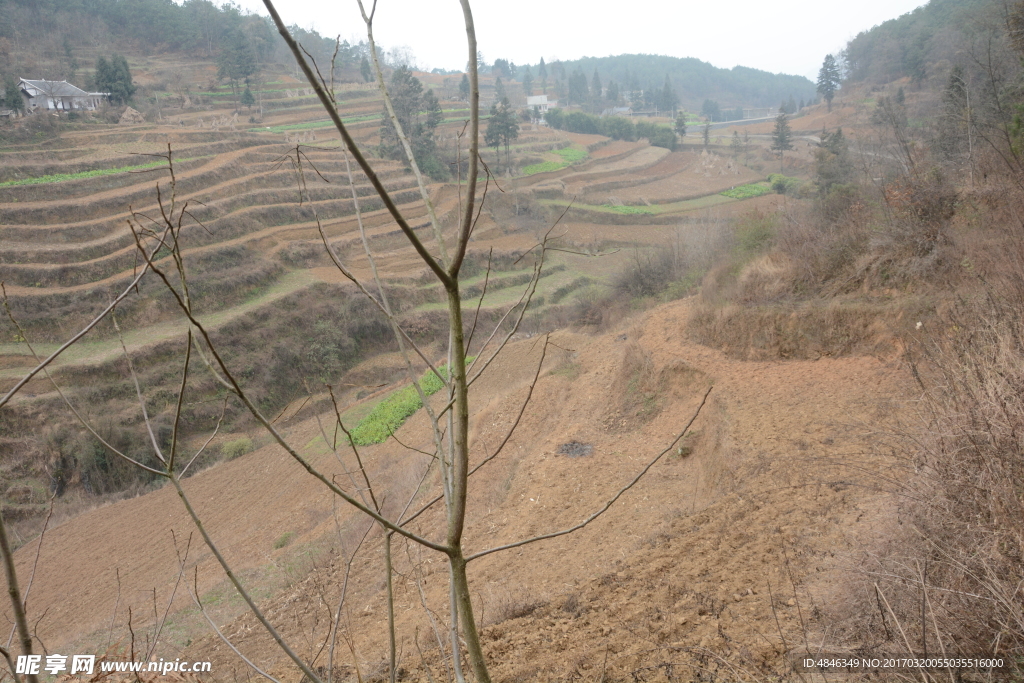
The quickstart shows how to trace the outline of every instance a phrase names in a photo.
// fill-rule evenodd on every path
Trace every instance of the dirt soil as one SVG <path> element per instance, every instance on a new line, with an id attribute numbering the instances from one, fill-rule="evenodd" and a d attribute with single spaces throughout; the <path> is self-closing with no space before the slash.
<path id="1" fill-rule="evenodd" d="M 892 415 L 907 377 L 897 363 L 873 357 L 745 363 L 685 340 L 690 299 L 660 306 L 601 336 L 556 332 L 528 411 L 503 453 L 473 477 L 466 547 L 472 552 L 575 524 L 595 511 L 663 449 L 669 452 L 602 517 L 575 534 L 484 557 L 470 565 L 471 581 L 495 681 L 664 680 L 668 670 L 688 681 L 719 660 L 759 671 L 782 670 L 781 647 L 829 630 L 826 615 L 856 550 L 877 531 L 887 511 L 887 499 L 857 484 L 864 467 L 875 461 L 871 434 L 882 415 Z M 102 652 L 110 642 L 128 648 L 130 618 L 137 648 L 154 633 L 155 615 L 172 606 L 156 655 L 214 661 L 213 681 L 245 678 L 244 665 L 212 634 L 179 586 L 176 555 L 191 538 L 185 582 L 196 583 L 214 621 L 241 651 L 284 681 L 300 679 L 258 623 L 242 607 L 169 486 L 85 513 L 45 534 L 29 600 L 30 617 L 49 652 Z M 325 665 L 328 615 L 336 608 L 346 558 L 368 528 L 366 523 L 333 502 L 323 487 L 274 444 L 188 478 L 184 487 L 210 534 L 272 622 L 305 656 Z M 440 557 L 396 542 L 396 592 L 401 659 L 408 680 L 437 680 L 445 668 L 420 593 L 444 629 L 446 572 Z M 352 567 L 334 680 L 371 679 L 386 654 L 380 534 L 372 529 Z M 516 341 L 474 386 L 471 444 L 475 461 L 494 451 L 516 418 L 546 339 L 538 336 Z M 362 449 L 368 470 L 393 516 L 419 484 L 427 459 L 391 443 Z M 350 488 L 342 464 L 326 445 L 315 418 L 283 426 L 287 437 L 313 465 Z M 404 444 L 429 449 L 429 432 L 422 409 L 396 434 Z M 33 541 L 15 554 L 20 576 L 30 577 L 38 547 Z M 416 530 L 438 538 L 439 514 L 431 510 L 417 522 Z M 711 393 L 689 436 L 669 448 L 711 387 Z M 432 474 L 423 488 L 437 488 Z"/>

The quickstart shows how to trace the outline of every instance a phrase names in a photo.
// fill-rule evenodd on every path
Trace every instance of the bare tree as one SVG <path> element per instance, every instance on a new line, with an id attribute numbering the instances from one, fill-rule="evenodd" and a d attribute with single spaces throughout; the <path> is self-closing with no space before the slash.
<path id="1" fill-rule="evenodd" d="M 545 336 L 533 379 L 517 416 L 498 446 L 472 464 L 469 442 L 470 387 L 490 367 L 521 326 L 540 279 L 556 222 L 535 247 L 533 276 L 517 302 L 509 308 L 481 344 L 474 360 L 468 355 L 479 321 L 479 305 L 471 322 L 464 319 L 459 277 L 487 190 L 487 183 L 478 198 L 479 136 L 479 93 L 474 22 L 468 0 L 461 0 L 469 53 L 470 117 L 459 137 L 459 148 L 468 137 L 468 171 L 464 193 L 461 182 L 458 224 L 446 234 L 431 205 L 429 188 L 416 163 L 412 147 L 392 108 L 373 38 L 374 5 L 368 13 L 360 1 L 380 91 L 411 164 L 432 224 L 433 246 L 420 239 L 344 125 L 332 89 L 312 57 L 294 40 L 271 0 L 263 0 L 275 24 L 341 136 L 348 177 L 364 252 L 371 268 L 373 284 L 361 282 L 336 251 L 321 226 L 320 233 L 325 248 L 338 270 L 388 319 L 410 379 L 430 420 L 434 452 L 425 452 L 421 484 L 432 470 L 440 474 L 440 492 L 414 510 L 415 491 L 398 514 L 387 513 L 335 401 L 335 423 L 355 461 L 353 468 L 340 459 L 337 438 L 333 445 L 354 493 L 311 464 L 260 409 L 244 389 L 193 309 L 180 240 L 185 219 L 191 216 L 187 202 L 178 206 L 172 151 L 168 148 L 169 187 L 156 193 L 159 212 L 154 219 L 134 211 L 129 222 L 144 268 L 133 284 L 149 273 L 161 280 L 188 323 L 182 369 L 169 447 L 162 448 L 152 426 L 144 395 L 127 347 L 123 348 L 156 465 L 149 466 L 116 449 L 91 426 L 47 373 L 69 408 L 91 434 L 113 454 L 172 484 L 198 532 L 251 613 L 309 681 L 321 681 L 311 662 L 292 648 L 261 610 L 223 556 L 180 482 L 218 430 L 188 459 L 181 452 L 179 424 L 194 353 L 206 369 L 292 459 L 336 497 L 368 517 L 383 533 L 388 596 L 389 667 L 392 681 L 396 676 L 396 640 L 393 608 L 391 543 L 395 534 L 425 550 L 443 554 L 449 569 L 450 649 L 453 675 L 461 683 L 466 680 L 459 657 L 463 643 L 474 678 L 480 683 L 490 682 L 470 591 L 467 567 L 472 561 L 494 553 L 573 533 L 591 524 L 627 492 L 686 434 L 709 395 L 675 438 L 594 512 L 572 526 L 490 548 L 469 551 L 464 544 L 470 476 L 502 453 L 520 423 L 540 377 L 549 341 Z M 445 363 L 435 364 L 404 329 L 388 297 L 365 232 L 349 159 L 353 158 L 416 253 L 444 290 L 448 315 L 448 342 Z M 443 503 L 444 529 L 422 532 L 417 521 L 437 503 Z M 114 312 L 115 301 L 100 317 L 26 377 L 0 403 L 1 408 L 22 386 L 103 317 Z M 443 388 L 441 400 L 431 401 L 414 368 L 423 364 Z M 342 612 L 344 591 L 330 629 L 330 673 Z M 297 146 L 294 162 L 304 185 L 302 166 L 309 163 Z M 1 543 L 5 561 L 13 568 L 7 546 Z M 237 652 L 258 675 L 267 675 Z M 12 592 L 16 614 L 21 603 Z M 198 591 L 190 591 L 201 610 Z M 155 261 L 158 252 L 171 258 Z M 182 559 L 179 577 L 186 571 Z M 30 639 L 22 647 L 30 652 Z"/>

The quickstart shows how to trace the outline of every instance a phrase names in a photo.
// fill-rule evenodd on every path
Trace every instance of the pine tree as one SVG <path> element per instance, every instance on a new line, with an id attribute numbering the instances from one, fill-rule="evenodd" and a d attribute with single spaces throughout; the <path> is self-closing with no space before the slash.
<path id="1" fill-rule="evenodd" d="M 682 113 L 680 113 L 675 120 L 674 129 L 677 134 L 681 137 L 685 137 L 687 132 L 686 121 L 686 116 Z"/>
<path id="2" fill-rule="evenodd" d="M 730 144 L 730 150 L 735 158 L 738 156 L 742 149 L 742 143 L 737 130 L 734 130 L 732 138 Z"/>
<path id="3" fill-rule="evenodd" d="M 241 104 L 251 110 L 252 107 L 255 103 L 255 99 L 252 93 L 248 84 L 247 83 L 241 97 Z"/>
<path id="4" fill-rule="evenodd" d="M 526 97 L 530 97 L 532 95 L 533 79 L 530 68 L 528 66 L 524 68 L 521 81 L 524 93 Z"/>
<path id="5" fill-rule="evenodd" d="M 798 112 L 797 106 L 795 101 L 792 95 L 791 95 L 787 103 L 788 114 L 794 114 Z"/>
<path id="6" fill-rule="evenodd" d="M 485 133 L 485 144 L 494 148 L 500 164 L 500 148 L 503 144 L 505 148 L 506 169 L 511 169 L 510 156 L 510 143 L 519 137 L 519 125 L 518 118 L 508 99 L 504 98 L 500 102 L 493 105 L 490 112 L 491 116 Z"/>
<path id="7" fill-rule="evenodd" d="M 126 57 L 114 54 L 109 62 L 101 55 L 97 60 L 94 77 L 94 81 L 98 91 L 109 93 L 108 98 L 115 104 L 124 104 L 129 101 L 137 89 L 133 83 Z"/>
<path id="8" fill-rule="evenodd" d="M 670 79 L 668 75 L 666 75 L 665 82 L 660 94 L 659 109 L 666 112 L 671 112 L 674 114 L 676 105 L 678 104 L 678 99 L 672 88 Z"/>
<path id="9" fill-rule="evenodd" d="M 365 82 L 369 82 L 373 79 L 373 74 L 370 63 L 367 57 L 364 56 L 361 61 L 360 66 L 360 73 Z"/>
<path id="10" fill-rule="evenodd" d="M 831 104 L 836 92 L 839 88 L 841 84 L 839 69 L 837 62 L 833 55 L 829 54 L 825 57 L 822 67 L 819 72 L 817 84 L 817 91 L 826 101 L 828 105 L 828 111 L 831 112 Z"/>
<path id="11" fill-rule="evenodd" d="M 591 89 L 590 89 L 593 100 L 596 102 L 600 99 L 603 88 L 597 69 L 595 69 L 591 84 Z"/>
<path id="12" fill-rule="evenodd" d="M 705 150 L 709 147 L 710 142 L 710 138 L 711 122 L 707 121 L 703 127 L 702 133 L 703 143 Z"/>
<path id="13" fill-rule="evenodd" d="M 538 77 L 540 78 L 542 89 L 543 94 L 546 94 L 548 72 L 546 66 L 543 56 L 540 60 L 538 67 Z"/>
<path id="14" fill-rule="evenodd" d="M 7 108 L 22 112 L 24 111 L 24 101 L 17 83 L 12 76 L 8 76 L 5 80 L 5 88 L 4 101 Z"/>
<path id="15" fill-rule="evenodd" d="M 615 104 L 619 101 L 619 87 L 617 83 L 613 80 L 609 82 L 607 88 L 607 100 L 612 103 Z"/>
<path id="16" fill-rule="evenodd" d="M 784 152 L 795 149 L 792 143 L 792 133 L 785 113 L 780 113 L 776 120 L 775 128 L 772 135 L 772 143 L 770 148 L 779 154 L 780 158 L 780 173 L 784 172 Z"/>
<path id="17" fill-rule="evenodd" d="M 459 92 L 462 99 L 468 101 L 470 93 L 470 83 L 467 75 L 463 74 L 462 80 L 461 80 L 459 88 Z"/>

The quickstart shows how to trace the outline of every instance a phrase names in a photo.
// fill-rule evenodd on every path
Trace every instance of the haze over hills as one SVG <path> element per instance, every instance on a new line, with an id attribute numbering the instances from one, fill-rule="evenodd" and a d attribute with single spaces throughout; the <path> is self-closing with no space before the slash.
<path id="1" fill-rule="evenodd" d="M 775 74 L 744 66 L 722 69 L 695 58 L 679 58 L 660 55 L 633 54 L 604 57 L 586 57 L 576 60 L 565 60 L 560 63 L 566 74 L 580 69 L 589 80 L 596 71 L 604 83 L 614 80 L 621 90 L 654 90 L 662 87 L 667 76 L 682 105 L 698 112 L 704 99 L 716 100 L 725 109 L 740 107 L 777 107 L 780 102 L 792 99 L 810 101 L 816 97 L 815 84 L 803 76 Z M 533 63 L 530 67 L 536 82 L 539 65 Z"/>

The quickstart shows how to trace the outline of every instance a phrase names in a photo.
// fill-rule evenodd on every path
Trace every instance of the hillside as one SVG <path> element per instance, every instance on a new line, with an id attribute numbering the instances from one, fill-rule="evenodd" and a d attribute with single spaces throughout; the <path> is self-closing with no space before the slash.
<path id="1" fill-rule="evenodd" d="M 0 528 L 9 539 L 36 651 L 93 653 L 109 660 L 211 661 L 212 673 L 173 680 L 455 681 L 472 661 L 470 623 L 479 625 L 483 657 L 495 681 L 734 681 L 1019 679 L 1024 658 L 1023 547 L 1024 303 L 1024 169 L 1017 88 L 978 88 L 961 33 L 942 44 L 935 1 L 911 23 L 962 58 L 948 64 L 934 51 L 928 78 L 864 79 L 847 79 L 832 105 L 810 104 L 788 121 L 791 143 L 776 154 L 782 122 L 728 123 L 678 138 L 668 118 L 601 120 L 605 135 L 560 130 L 512 112 L 519 134 L 504 145 L 486 130 L 509 124 L 499 109 L 482 122 L 477 211 L 464 215 L 468 110 L 454 75 L 388 70 L 420 159 L 433 162 L 421 189 L 401 153 L 389 152 L 380 96 L 350 62 L 334 85 L 339 114 L 371 167 L 358 169 L 311 89 L 285 61 L 261 61 L 253 106 L 240 105 L 238 80 L 218 79 L 220 56 L 193 43 L 126 49 L 144 119 L 117 123 L 121 109 L 30 116 L 0 124 L 0 266 L 7 314 L 0 325 L 0 397 L 122 292 L 116 311 L 0 406 Z M 796 659 L 806 651 L 847 656 L 994 656 L 1006 664 L 985 671 L 802 672 Z M 50 7 L 6 0 L 18 27 L 39 8 L 76 20 L 117 9 L 101 0 Z M 1003 83 L 1019 82 L 1020 57 L 1002 37 L 991 52 Z M 686 71 L 701 65 L 626 56 L 608 62 Z M 139 1 L 140 17 L 163 5 L 171 21 L 207 7 Z M 120 27 L 89 47 L 70 46 L 83 60 L 109 53 Z M 243 32 L 264 21 L 223 7 L 216 16 Z M 462 473 L 468 486 L 465 526 L 453 533 L 453 519 Z M 459 277 L 444 282 L 450 251 L 467 235 Z M 462 343 L 471 365 L 465 402 L 456 392 Z M 151 250 L 154 269 L 132 286 L 144 263 L 139 244 Z M 60 69 L 62 51 L 38 52 L 41 62 Z M 729 87 L 758 89 L 740 70 Z M 572 533 L 515 543 L 586 522 Z M 888 24 L 867 33 L 881 50 Z M 493 74 L 483 80 L 484 100 L 497 91 Z M 468 587 L 451 579 L 467 566 Z"/>
<path id="2" fill-rule="evenodd" d="M 604 84 L 614 80 L 621 90 L 653 90 L 663 87 L 667 76 L 683 107 L 699 112 L 704 99 L 717 100 L 724 110 L 739 107 L 777 107 L 780 102 L 793 98 L 810 102 L 816 97 L 815 84 L 805 77 L 772 73 L 744 66 L 737 66 L 730 69 L 719 68 L 695 58 L 680 58 L 661 55 L 634 54 L 603 57 L 586 57 L 576 60 L 566 60 L 547 66 L 549 73 L 555 74 L 555 68 L 567 75 L 580 69 L 589 80 L 596 70 Z M 536 83 L 538 65 L 530 65 Z"/>
<path id="3" fill-rule="evenodd" d="M 1003 3 L 990 0 L 930 0 L 927 4 L 899 17 L 860 33 L 847 44 L 845 52 L 849 79 L 853 82 L 888 83 L 906 77 L 916 84 L 931 76 L 944 77 L 942 66 L 962 60 L 961 46 L 965 43 L 985 35 L 1001 40 L 1005 9 Z"/>

